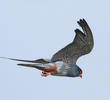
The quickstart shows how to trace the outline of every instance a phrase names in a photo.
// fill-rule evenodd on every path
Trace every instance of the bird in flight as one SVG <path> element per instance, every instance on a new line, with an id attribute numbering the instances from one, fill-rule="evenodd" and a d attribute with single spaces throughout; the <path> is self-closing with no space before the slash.
<path id="1" fill-rule="evenodd" d="M 82 29 L 83 31 L 78 30 L 80 29 L 75 29 L 75 33 L 76 33 L 74 40 L 69 44 L 63 48 L 53 55 L 51 59 L 49 60 L 45 59 L 29 60 L 13 59 L 15 58 L 0 57 L 0 58 L 4 58 L 16 61 L 27 62 L 29 63 L 26 64 L 24 63 L 16 64 L 20 66 L 30 67 L 38 69 L 42 71 L 42 74 L 41 75 L 45 77 L 49 75 L 57 76 L 74 77 L 82 77 L 82 71 L 80 67 L 76 64 L 77 60 L 79 57 L 84 55 L 90 53 L 93 48 L 94 44 L 93 36 L 91 30 L 89 26 L 85 20 L 86 19 L 81 19 L 77 22 Z"/>

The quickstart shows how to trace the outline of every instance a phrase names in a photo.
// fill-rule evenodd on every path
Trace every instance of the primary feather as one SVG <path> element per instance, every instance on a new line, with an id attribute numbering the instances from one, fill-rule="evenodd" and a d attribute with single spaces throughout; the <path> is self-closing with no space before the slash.
<path id="1" fill-rule="evenodd" d="M 80 19 L 80 21 L 78 21 L 78 23 L 81 27 L 83 30 L 83 32 L 78 29 L 75 30 L 76 34 L 75 38 L 72 43 L 71 43 L 59 51 L 55 54 L 53 56 L 51 60 L 52 62 L 61 61 L 62 61 L 70 65 L 72 64 L 76 64 L 77 59 L 81 56 L 89 53 L 92 49 L 94 44 L 93 39 L 92 33 L 87 23 L 84 19 Z"/>

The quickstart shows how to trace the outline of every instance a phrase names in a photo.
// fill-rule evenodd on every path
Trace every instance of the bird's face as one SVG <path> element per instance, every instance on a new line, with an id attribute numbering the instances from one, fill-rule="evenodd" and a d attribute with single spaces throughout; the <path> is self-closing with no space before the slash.
<path id="1" fill-rule="evenodd" d="M 82 78 L 82 70 L 80 70 L 80 72 L 79 77 Z"/>
<path id="2" fill-rule="evenodd" d="M 76 76 L 82 78 L 82 73 L 83 73 L 81 68 L 79 66 L 75 65 L 76 66 L 75 70 L 76 74 Z"/>
<path id="3" fill-rule="evenodd" d="M 71 65 L 68 70 L 68 76 L 73 77 L 81 77 L 82 79 L 82 71 L 80 67 L 75 64 L 73 65 Z"/>
<path id="4" fill-rule="evenodd" d="M 79 77 L 82 78 L 82 73 L 83 73 L 81 68 L 79 67 L 78 66 Z"/>

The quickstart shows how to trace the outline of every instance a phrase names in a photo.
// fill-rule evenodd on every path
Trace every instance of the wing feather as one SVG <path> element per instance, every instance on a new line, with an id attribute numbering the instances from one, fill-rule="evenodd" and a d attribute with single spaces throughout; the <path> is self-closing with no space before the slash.
<path id="1" fill-rule="evenodd" d="M 12 58 L 2 57 L 0 57 L 0 58 L 12 60 L 17 61 L 25 62 L 36 63 L 47 64 L 51 62 L 44 60 L 46 59 L 42 59 L 32 60 L 25 60 Z"/>
<path id="2" fill-rule="evenodd" d="M 75 32 L 76 34 L 74 39 L 73 42 L 68 45 L 62 49 L 52 56 L 52 57 L 51 61 L 54 62 L 58 61 L 62 61 L 68 64 L 75 64 L 78 58 L 83 55 L 87 54 L 92 50 L 94 43 L 92 34 L 91 30 L 88 25 L 86 21 L 83 19 L 79 19 L 81 20 L 77 22 L 81 27 L 83 31 L 83 32 L 78 29 L 75 30 Z"/>

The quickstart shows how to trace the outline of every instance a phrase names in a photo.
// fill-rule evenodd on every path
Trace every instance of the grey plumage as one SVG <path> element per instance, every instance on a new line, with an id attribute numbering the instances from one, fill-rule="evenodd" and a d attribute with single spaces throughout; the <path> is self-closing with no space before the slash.
<path id="1" fill-rule="evenodd" d="M 76 65 L 77 60 L 79 57 L 84 55 L 90 53 L 93 48 L 94 44 L 94 42 L 91 30 L 88 25 L 86 21 L 84 19 L 80 19 L 77 23 L 78 23 L 81 28 L 82 28 L 83 32 L 78 29 L 75 30 L 76 35 L 75 36 L 74 40 L 69 44 L 67 46 L 60 50 L 52 56 L 51 60 L 42 59 L 34 60 L 24 60 L 11 58 L 1 57 L 0 58 L 10 59 L 10 60 L 26 62 L 33 63 L 38 63 L 36 64 L 19 64 L 17 65 L 28 67 L 33 67 L 43 71 L 42 77 L 43 76 L 47 76 L 51 74 L 51 75 L 60 76 L 77 77 L 79 76 L 82 77 L 82 71 L 79 67 L 79 66 Z"/>
<path id="2" fill-rule="evenodd" d="M 77 59 L 81 56 L 89 53 L 92 49 L 94 44 L 93 39 L 92 33 L 87 23 L 84 19 L 80 19 L 80 21 L 78 21 L 78 23 L 81 27 L 83 30 L 83 32 L 82 32 L 78 29 L 75 30 L 76 34 L 74 41 L 59 51 L 55 54 L 53 56 L 51 60 L 52 62 L 61 61 L 62 61 L 70 65 L 71 64 L 76 64 Z"/>

